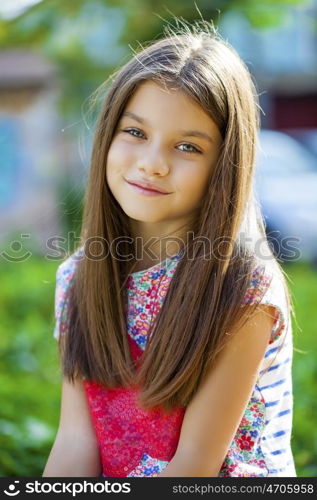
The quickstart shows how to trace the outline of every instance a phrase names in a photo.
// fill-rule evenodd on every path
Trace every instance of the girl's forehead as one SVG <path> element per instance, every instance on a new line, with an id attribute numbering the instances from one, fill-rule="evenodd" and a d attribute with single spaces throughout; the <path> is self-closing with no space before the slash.
<path id="1" fill-rule="evenodd" d="M 194 122 L 198 125 L 214 128 L 214 122 L 206 110 L 183 90 L 175 85 L 159 83 L 151 80 L 147 80 L 139 85 L 129 100 L 126 106 L 123 114 L 132 118 L 139 118 L 145 123 L 152 120 L 164 120 L 165 126 L 173 126 L 173 124 L 181 125 L 185 128 Z"/>
<path id="2" fill-rule="evenodd" d="M 175 96 L 176 93 L 181 93 L 185 97 L 189 98 L 181 88 L 174 83 L 162 81 L 157 81 L 149 79 L 149 80 L 144 81 L 139 84 L 131 97 L 131 99 L 136 97 L 141 98 L 147 94 L 151 94 L 152 93 L 157 95 L 161 95 L 162 97 L 167 96 Z"/>

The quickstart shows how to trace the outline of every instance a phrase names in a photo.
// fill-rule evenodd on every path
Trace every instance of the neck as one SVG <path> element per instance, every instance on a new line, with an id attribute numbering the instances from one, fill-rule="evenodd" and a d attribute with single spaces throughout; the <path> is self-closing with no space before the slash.
<path id="1" fill-rule="evenodd" d="M 133 261 L 133 271 L 143 270 L 163 261 L 167 258 L 179 253 L 186 244 L 186 235 L 188 228 L 188 222 L 180 221 L 178 224 L 174 223 L 167 224 L 166 222 L 162 223 L 151 223 L 139 221 L 131 219 L 130 222 L 131 230 L 131 234 L 135 242 L 135 258 Z"/>

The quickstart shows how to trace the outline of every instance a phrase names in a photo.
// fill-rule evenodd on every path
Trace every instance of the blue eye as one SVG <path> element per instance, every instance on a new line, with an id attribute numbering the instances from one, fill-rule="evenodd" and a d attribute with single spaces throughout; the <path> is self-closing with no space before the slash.
<path id="1" fill-rule="evenodd" d="M 129 128 L 131 129 L 124 129 L 123 132 L 125 132 L 134 137 L 140 138 L 143 134 L 144 133 L 139 130 L 140 129 L 133 128 Z M 141 134 L 142 135 L 135 135 L 134 132 Z"/>
<path id="2" fill-rule="evenodd" d="M 179 146 L 185 146 L 191 148 L 191 150 L 182 150 L 186 153 L 197 153 L 201 154 L 201 150 L 200 152 L 196 147 L 189 143 L 184 143 Z"/>

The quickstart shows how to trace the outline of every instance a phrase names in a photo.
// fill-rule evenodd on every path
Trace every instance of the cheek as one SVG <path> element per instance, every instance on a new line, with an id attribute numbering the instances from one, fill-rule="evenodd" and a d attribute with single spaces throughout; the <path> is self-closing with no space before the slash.
<path id="1" fill-rule="evenodd" d="M 109 149 L 107 157 L 106 170 L 106 179 L 109 187 L 115 197 L 120 196 L 122 185 L 122 178 L 126 176 L 128 171 L 133 163 L 133 158 L 129 150 L 130 149 L 118 142 L 114 141 L 111 145 Z"/>
<path id="2" fill-rule="evenodd" d="M 109 149 L 107 159 L 107 169 L 116 170 L 119 168 L 121 170 L 126 168 L 133 160 L 130 149 L 126 146 L 121 143 L 117 142 L 113 142 Z"/>
<path id="3" fill-rule="evenodd" d="M 113 144 L 114 145 L 111 145 L 108 151 L 106 166 L 106 178 L 109 186 L 111 190 L 115 189 L 116 183 L 116 179 L 120 170 L 120 165 L 119 158 L 118 151 L 117 147 Z"/>
<path id="4" fill-rule="evenodd" d="M 107 159 L 107 163 L 106 167 L 107 171 L 107 175 L 110 175 L 116 170 L 118 162 L 118 155 L 115 147 L 113 146 L 111 146 L 108 152 Z"/>
<path id="5" fill-rule="evenodd" d="M 190 170 L 179 177 L 178 185 L 181 191 L 186 192 L 191 198 L 196 199 L 202 196 L 206 189 L 208 184 L 209 172 L 205 168 L 193 169 L 191 172 Z"/>

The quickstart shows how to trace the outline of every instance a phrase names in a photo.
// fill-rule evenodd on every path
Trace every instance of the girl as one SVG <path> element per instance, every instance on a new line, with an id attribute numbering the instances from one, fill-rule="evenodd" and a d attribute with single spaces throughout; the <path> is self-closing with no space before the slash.
<path id="1" fill-rule="evenodd" d="M 292 360 L 291 302 L 284 275 L 267 242 L 263 220 L 254 197 L 253 181 L 258 117 L 257 97 L 249 72 L 237 54 L 215 31 L 209 23 L 201 20 L 190 27 L 184 23 L 177 32 L 167 28 L 164 37 L 136 54 L 116 75 L 108 91 L 95 134 L 89 180 L 86 193 L 80 247 L 60 265 L 57 271 L 55 336 L 59 341 L 63 378 L 60 422 L 56 438 L 44 471 L 44 476 L 221 476 L 296 476 L 291 448 L 292 402 L 291 364 Z"/>

